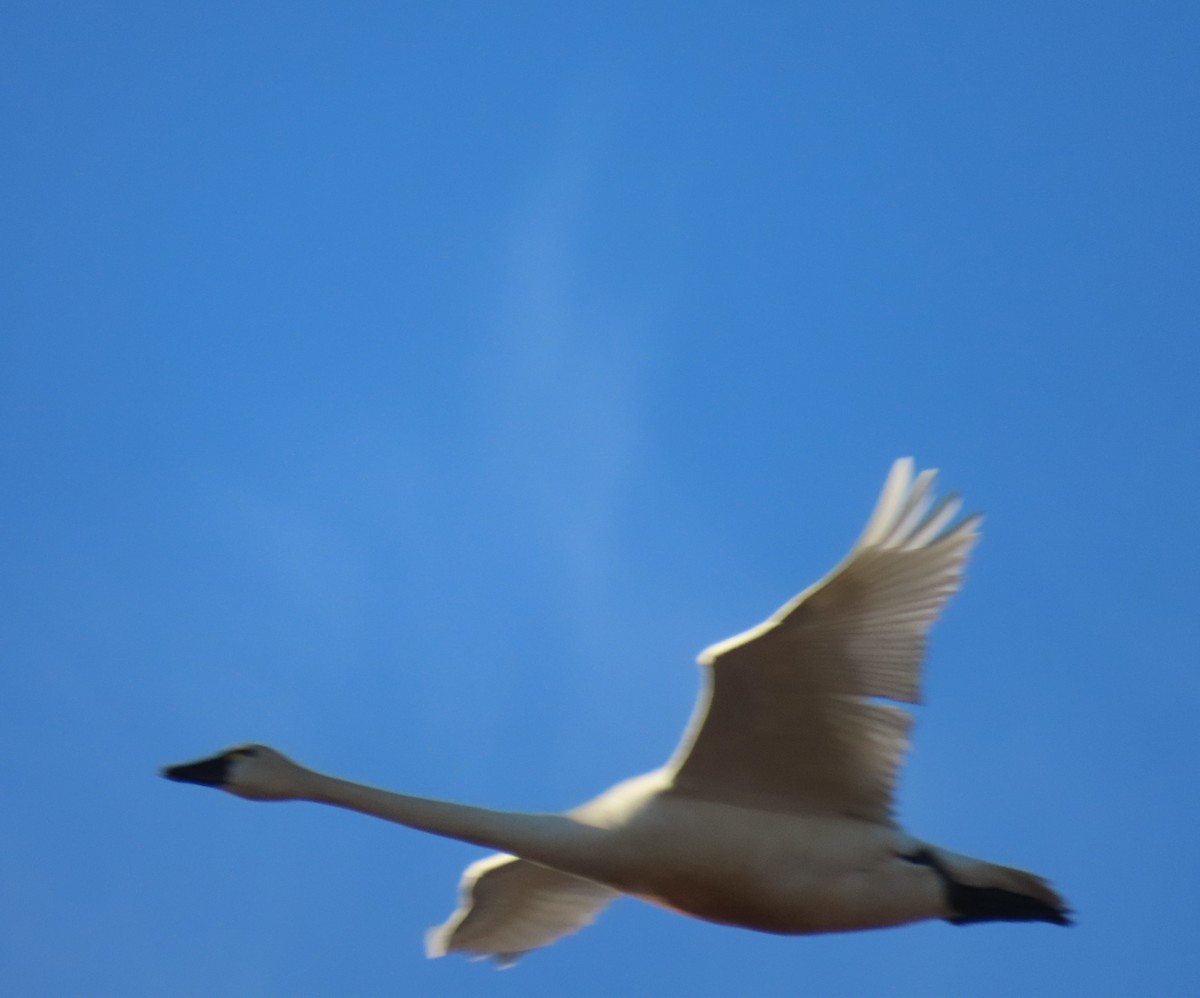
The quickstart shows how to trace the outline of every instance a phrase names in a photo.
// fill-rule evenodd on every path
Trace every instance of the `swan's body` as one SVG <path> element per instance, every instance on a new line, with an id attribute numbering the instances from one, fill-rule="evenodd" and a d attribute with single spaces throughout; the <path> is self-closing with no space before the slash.
<path id="1" fill-rule="evenodd" d="M 913 478 L 911 460 L 896 461 L 865 532 L 842 565 L 759 626 L 704 651 L 699 660 L 712 670 L 680 748 L 664 768 L 624 782 L 563 815 L 502 812 L 381 791 L 314 772 L 263 746 L 246 746 L 164 772 L 171 779 L 214 785 L 250 799 L 303 799 L 331 804 L 502 851 L 467 867 L 459 910 L 428 936 L 430 956 L 458 950 L 507 962 L 589 923 L 610 900 L 627 893 L 706 920 L 771 932 L 799 934 L 889 926 L 933 917 L 957 923 L 1009 920 L 1069 923 L 1063 901 L 1039 876 L 931 847 L 907 835 L 892 818 L 892 789 L 912 717 L 902 708 L 870 698 L 916 702 L 925 632 L 961 580 L 961 569 L 977 535 L 978 517 L 954 521 L 958 501 L 931 502 L 932 471 Z"/>

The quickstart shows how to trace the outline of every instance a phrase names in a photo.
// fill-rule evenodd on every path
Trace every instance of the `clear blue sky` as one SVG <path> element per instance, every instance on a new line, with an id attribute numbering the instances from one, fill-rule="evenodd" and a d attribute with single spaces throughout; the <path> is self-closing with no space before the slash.
<path id="1" fill-rule="evenodd" d="M 1182 995 L 1197 989 L 1198 540 L 1197 176 L 1200 7 L 1193 3 L 425 3 L 14 3 L 0 17 L 0 552 L 0 775 L 0 993 L 27 996 L 233 996 Z M 692 706 L 699 649 L 756 622 L 830 566 L 857 535 L 892 459 L 910 453 L 989 514 L 967 586 L 933 634 L 926 694 L 901 792 L 902 819 L 933 842 L 1048 874 L 1078 909 L 1078 927 L 926 925 L 847 936 L 784 939 L 715 927 L 623 900 L 590 929 L 502 973 L 458 959 L 425 961 L 421 933 L 451 911 L 459 870 L 480 851 L 315 805 L 256 805 L 156 779 L 155 768 L 243 740 L 268 741 L 315 767 L 403 790 L 511 808 L 563 808 L 666 758 Z"/>

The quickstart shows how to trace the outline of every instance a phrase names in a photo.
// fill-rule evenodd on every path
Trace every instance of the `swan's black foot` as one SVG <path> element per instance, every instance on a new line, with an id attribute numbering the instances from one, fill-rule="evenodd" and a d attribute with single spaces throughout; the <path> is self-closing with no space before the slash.
<path id="1" fill-rule="evenodd" d="M 926 848 L 901 857 L 907 861 L 932 868 L 942 880 L 949 905 L 955 914 L 945 919 L 952 924 L 961 925 L 994 921 L 1041 921 L 1065 926 L 1072 925 L 1069 911 L 1037 897 L 997 887 L 981 887 L 964 884 L 955 880 L 930 849 Z"/>

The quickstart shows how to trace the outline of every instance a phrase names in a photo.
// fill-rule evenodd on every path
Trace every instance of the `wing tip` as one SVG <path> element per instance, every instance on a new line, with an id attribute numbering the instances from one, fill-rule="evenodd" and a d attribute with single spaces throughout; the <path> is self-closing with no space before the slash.
<path id="1" fill-rule="evenodd" d="M 958 517 L 963 499 L 957 491 L 951 491 L 934 501 L 934 488 L 939 469 L 929 468 L 916 472 L 916 461 L 911 457 L 902 457 L 893 462 L 874 509 L 856 547 L 898 548 L 911 549 L 935 545 L 952 537 L 977 539 L 983 515 L 977 512 Z"/>

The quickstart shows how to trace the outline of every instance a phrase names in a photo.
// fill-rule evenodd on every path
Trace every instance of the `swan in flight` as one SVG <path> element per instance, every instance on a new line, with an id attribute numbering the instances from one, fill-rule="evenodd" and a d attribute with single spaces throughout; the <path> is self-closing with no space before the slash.
<path id="1" fill-rule="evenodd" d="M 978 536 L 979 516 L 956 519 L 961 502 L 952 494 L 934 503 L 932 469 L 915 476 L 911 458 L 895 462 L 862 536 L 841 564 L 762 623 L 703 651 L 704 685 L 678 750 L 662 768 L 619 784 L 564 814 L 507 812 L 388 792 L 308 770 L 268 746 L 247 745 L 161 771 L 169 780 L 213 786 L 250 800 L 306 800 L 340 807 L 500 851 L 468 866 L 461 879 L 459 908 L 425 940 L 430 957 L 456 951 L 506 964 L 588 924 L 612 900 L 624 893 L 709 921 L 780 934 L 820 933 L 897 925 L 925 919 L 943 919 L 956 925 L 992 921 L 1037 921 L 1070 925 L 1068 907 L 1043 878 L 1034 874 L 955 853 L 910 836 L 894 820 L 893 792 L 912 717 L 893 701 L 917 703 L 926 632 L 961 580 L 963 565 Z"/>

